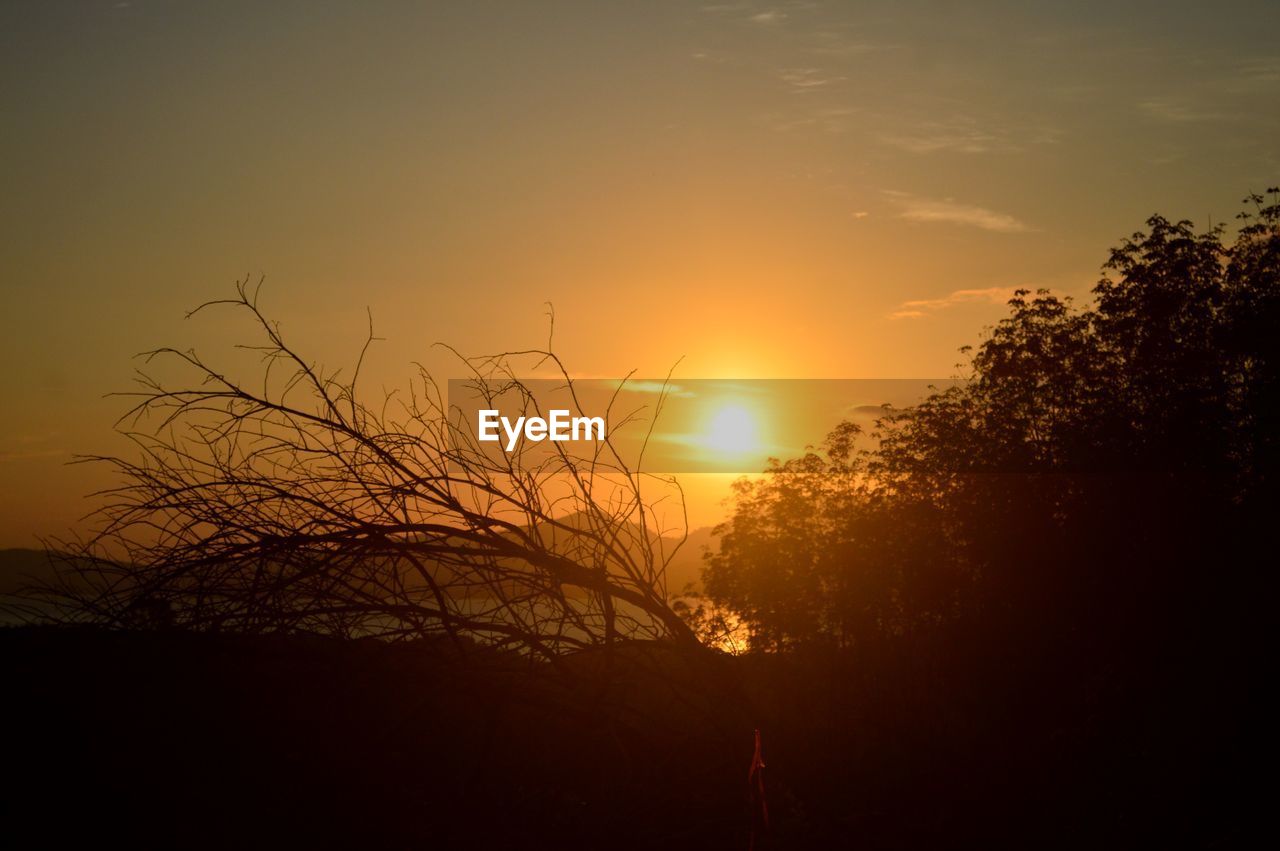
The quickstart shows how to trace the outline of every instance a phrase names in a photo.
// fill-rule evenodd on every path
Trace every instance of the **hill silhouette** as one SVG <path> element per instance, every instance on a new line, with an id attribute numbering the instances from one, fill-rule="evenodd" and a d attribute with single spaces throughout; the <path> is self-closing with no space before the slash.
<path id="1" fill-rule="evenodd" d="M 57 572 L 56 562 L 52 561 L 46 551 L 26 548 L 0 549 L 0 596 L 16 594 L 27 586 L 52 582 L 56 578 Z"/>

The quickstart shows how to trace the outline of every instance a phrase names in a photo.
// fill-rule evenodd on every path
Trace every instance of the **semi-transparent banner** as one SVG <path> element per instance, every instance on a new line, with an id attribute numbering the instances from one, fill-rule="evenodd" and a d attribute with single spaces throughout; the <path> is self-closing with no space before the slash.
<path id="1" fill-rule="evenodd" d="M 817 445 L 841 422 L 854 421 L 871 433 L 877 419 L 960 383 L 958 379 L 680 379 L 589 379 L 449 380 L 448 385 L 449 425 L 452 446 L 489 465 L 526 467 L 557 458 L 572 460 L 575 464 L 656 473 L 758 473 L 767 467 L 771 458 L 785 459 L 802 455 L 808 447 Z"/>

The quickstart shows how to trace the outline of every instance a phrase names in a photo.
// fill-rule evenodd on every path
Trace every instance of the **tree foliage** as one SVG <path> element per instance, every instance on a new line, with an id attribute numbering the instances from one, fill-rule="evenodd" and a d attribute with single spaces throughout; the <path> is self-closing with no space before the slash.
<path id="1" fill-rule="evenodd" d="M 1262 578 L 1249 548 L 1265 543 L 1260 519 L 1276 506 L 1280 296 L 1280 192 L 1249 196 L 1233 241 L 1221 225 L 1199 233 L 1190 222 L 1156 217 L 1112 251 L 1090 305 L 1082 308 L 1047 291 L 1019 290 L 968 361 L 967 381 L 879 419 L 872 449 L 854 450 L 855 425 L 843 423 L 813 453 L 774 465 L 763 479 L 738 483 L 735 510 L 704 570 L 706 592 L 715 603 L 743 617 L 758 648 L 820 642 L 869 648 L 892 637 L 958 625 L 1008 638 L 1011 634 L 1103 637 L 1146 628 L 1153 635 L 1193 609 L 1210 613 L 1225 595 L 1241 603 Z"/>

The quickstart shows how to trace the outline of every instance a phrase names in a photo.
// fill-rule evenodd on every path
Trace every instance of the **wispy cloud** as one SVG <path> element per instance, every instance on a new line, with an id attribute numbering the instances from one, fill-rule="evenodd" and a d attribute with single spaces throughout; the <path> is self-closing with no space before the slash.
<path id="1" fill-rule="evenodd" d="M 1061 134 L 1057 129 L 1045 126 L 991 126 L 990 122 L 982 122 L 972 117 L 963 115 L 943 120 L 930 119 L 909 124 L 904 128 L 880 133 L 879 140 L 883 143 L 914 154 L 931 154 L 939 152 L 973 154 L 1020 151 L 1031 145 L 1056 143 Z"/>
<path id="2" fill-rule="evenodd" d="M 1280 57 L 1267 57 L 1258 59 L 1246 59 L 1237 64 L 1235 72 L 1225 84 L 1225 88 L 1231 91 L 1244 92 L 1270 91 L 1280 88 Z"/>
<path id="3" fill-rule="evenodd" d="M 928 199 L 900 192 L 886 190 L 884 194 L 899 208 L 898 218 L 921 223 L 942 223 L 969 226 L 1000 233 L 1019 233 L 1034 230 L 1030 226 L 1011 215 L 979 206 L 957 202 L 951 199 Z"/>
<path id="4" fill-rule="evenodd" d="M 880 135 L 880 140 L 884 143 L 912 153 L 923 154 L 945 151 L 964 153 L 985 153 L 1002 146 L 1001 141 L 997 136 L 971 125 L 951 125 L 932 123 L 904 133 L 888 133 Z"/>
<path id="5" fill-rule="evenodd" d="M 65 449 L 47 448 L 32 448 L 30 449 L 0 449 L 0 463 L 14 461 L 61 457 L 68 456 L 69 452 Z"/>
<path id="6" fill-rule="evenodd" d="M 787 18 L 787 13 L 777 9 L 772 9 L 754 14 L 749 17 L 750 22 L 760 25 L 769 26 L 780 23 Z"/>
<path id="7" fill-rule="evenodd" d="M 903 302 L 898 309 L 890 314 L 891 319 L 918 319 L 965 303 L 983 303 L 1001 305 L 1013 297 L 1016 287 L 992 287 L 981 289 L 960 289 L 940 298 L 911 300 Z"/>
<path id="8" fill-rule="evenodd" d="M 1229 119 L 1231 116 L 1218 111 L 1202 109 L 1183 101 L 1170 98 L 1145 100 L 1137 106 L 1146 117 L 1172 123 L 1186 123 L 1215 122 Z"/>
<path id="9" fill-rule="evenodd" d="M 888 402 L 878 404 L 859 404 L 850 406 L 845 409 L 845 415 L 874 419 L 878 419 L 894 412 L 895 409 Z"/>
<path id="10" fill-rule="evenodd" d="M 808 36 L 811 43 L 807 51 L 816 55 L 832 57 L 846 57 L 857 56 L 877 51 L 895 49 L 901 45 L 874 42 L 855 35 L 837 31 L 819 30 Z"/>
<path id="11" fill-rule="evenodd" d="M 22 434 L 7 436 L 0 443 L 0 463 L 6 462 L 70 456 L 70 451 L 57 445 L 60 441 L 58 432 L 48 432 L 46 433 Z"/>
<path id="12" fill-rule="evenodd" d="M 657 381 L 633 380 L 620 379 L 611 383 L 613 387 L 629 392 L 635 393 L 658 394 L 680 398 L 692 398 L 696 396 L 694 392 L 679 385 Z"/>
<path id="13" fill-rule="evenodd" d="M 1228 62 L 1198 62 L 1196 78 L 1173 91 L 1153 95 L 1136 102 L 1134 107 L 1138 115 L 1148 120 L 1165 124 L 1186 126 L 1221 124 L 1274 128 L 1280 125 L 1274 105 L 1275 98 L 1280 92 L 1280 57 L 1249 58 Z"/>
<path id="14" fill-rule="evenodd" d="M 779 71 L 779 77 L 797 93 L 807 93 L 821 89 L 846 79 L 842 76 L 825 74 L 820 68 L 790 68 Z"/>
<path id="15" fill-rule="evenodd" d="M 786 113 L 770 113 L 759 116 L 761 122 L 779 132 L 789 132 L 806 129 L 817 129 L 828 133 L 839 134 L 846 132 L 854 125 L 854 119 L 858 114 L 856 109 L 841 107 L 826 107 L 793 111 Z"/>

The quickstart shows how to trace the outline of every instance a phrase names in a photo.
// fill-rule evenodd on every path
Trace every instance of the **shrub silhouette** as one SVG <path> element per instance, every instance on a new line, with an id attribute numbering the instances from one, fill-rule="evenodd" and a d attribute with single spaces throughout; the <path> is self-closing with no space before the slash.
<path id="1" fill-rule="evenodd" d="M 702 648 L 667 600 L 665 570 L 685 538 L 685 527 L 669 528 L 655 508 L 680 495 L 676 483 L 635 470 L 607 438 L 580 452 L 556 442 L 548 455 L 486 452 L 432 376 L 422 368 L 408 393 L 367 400 L 358 390 L 363 351 L 350 376 L 322 369 L 296 352 L 258 305 L 259 287 L 241 281 L 234 296 L 195 309 L 229 308 L 250 320 L 258 337 L 261 373 L 244 379 L 208 363 L 193 351 L 159 349 L 145 356 L 184 370 L 188 384 L 163 382 L 143 373 L 122 430 L 137 445 L 136 457 L 92 457 L 116 470 L 119 484 L 106 492 L 89 537 L 57 544 L 65 581 L 46 589 L 32 609 L 42 615 L 55 610 L 67 621 L 121 627 L 257 633 L 300 633 L 394 641 L 445 638 L 462 651 L 474 645 L 525 652 L 554 661 L 563 654 L 629 639 L 668 640 L 696 651 Z M 574 381 L 550 348 L 458 359 L 470 387 L 492 407 L 497 396 L 514 396 L 528 413 L 537 403 L 519 374 L 550 369 L 572 394 Z"/>

